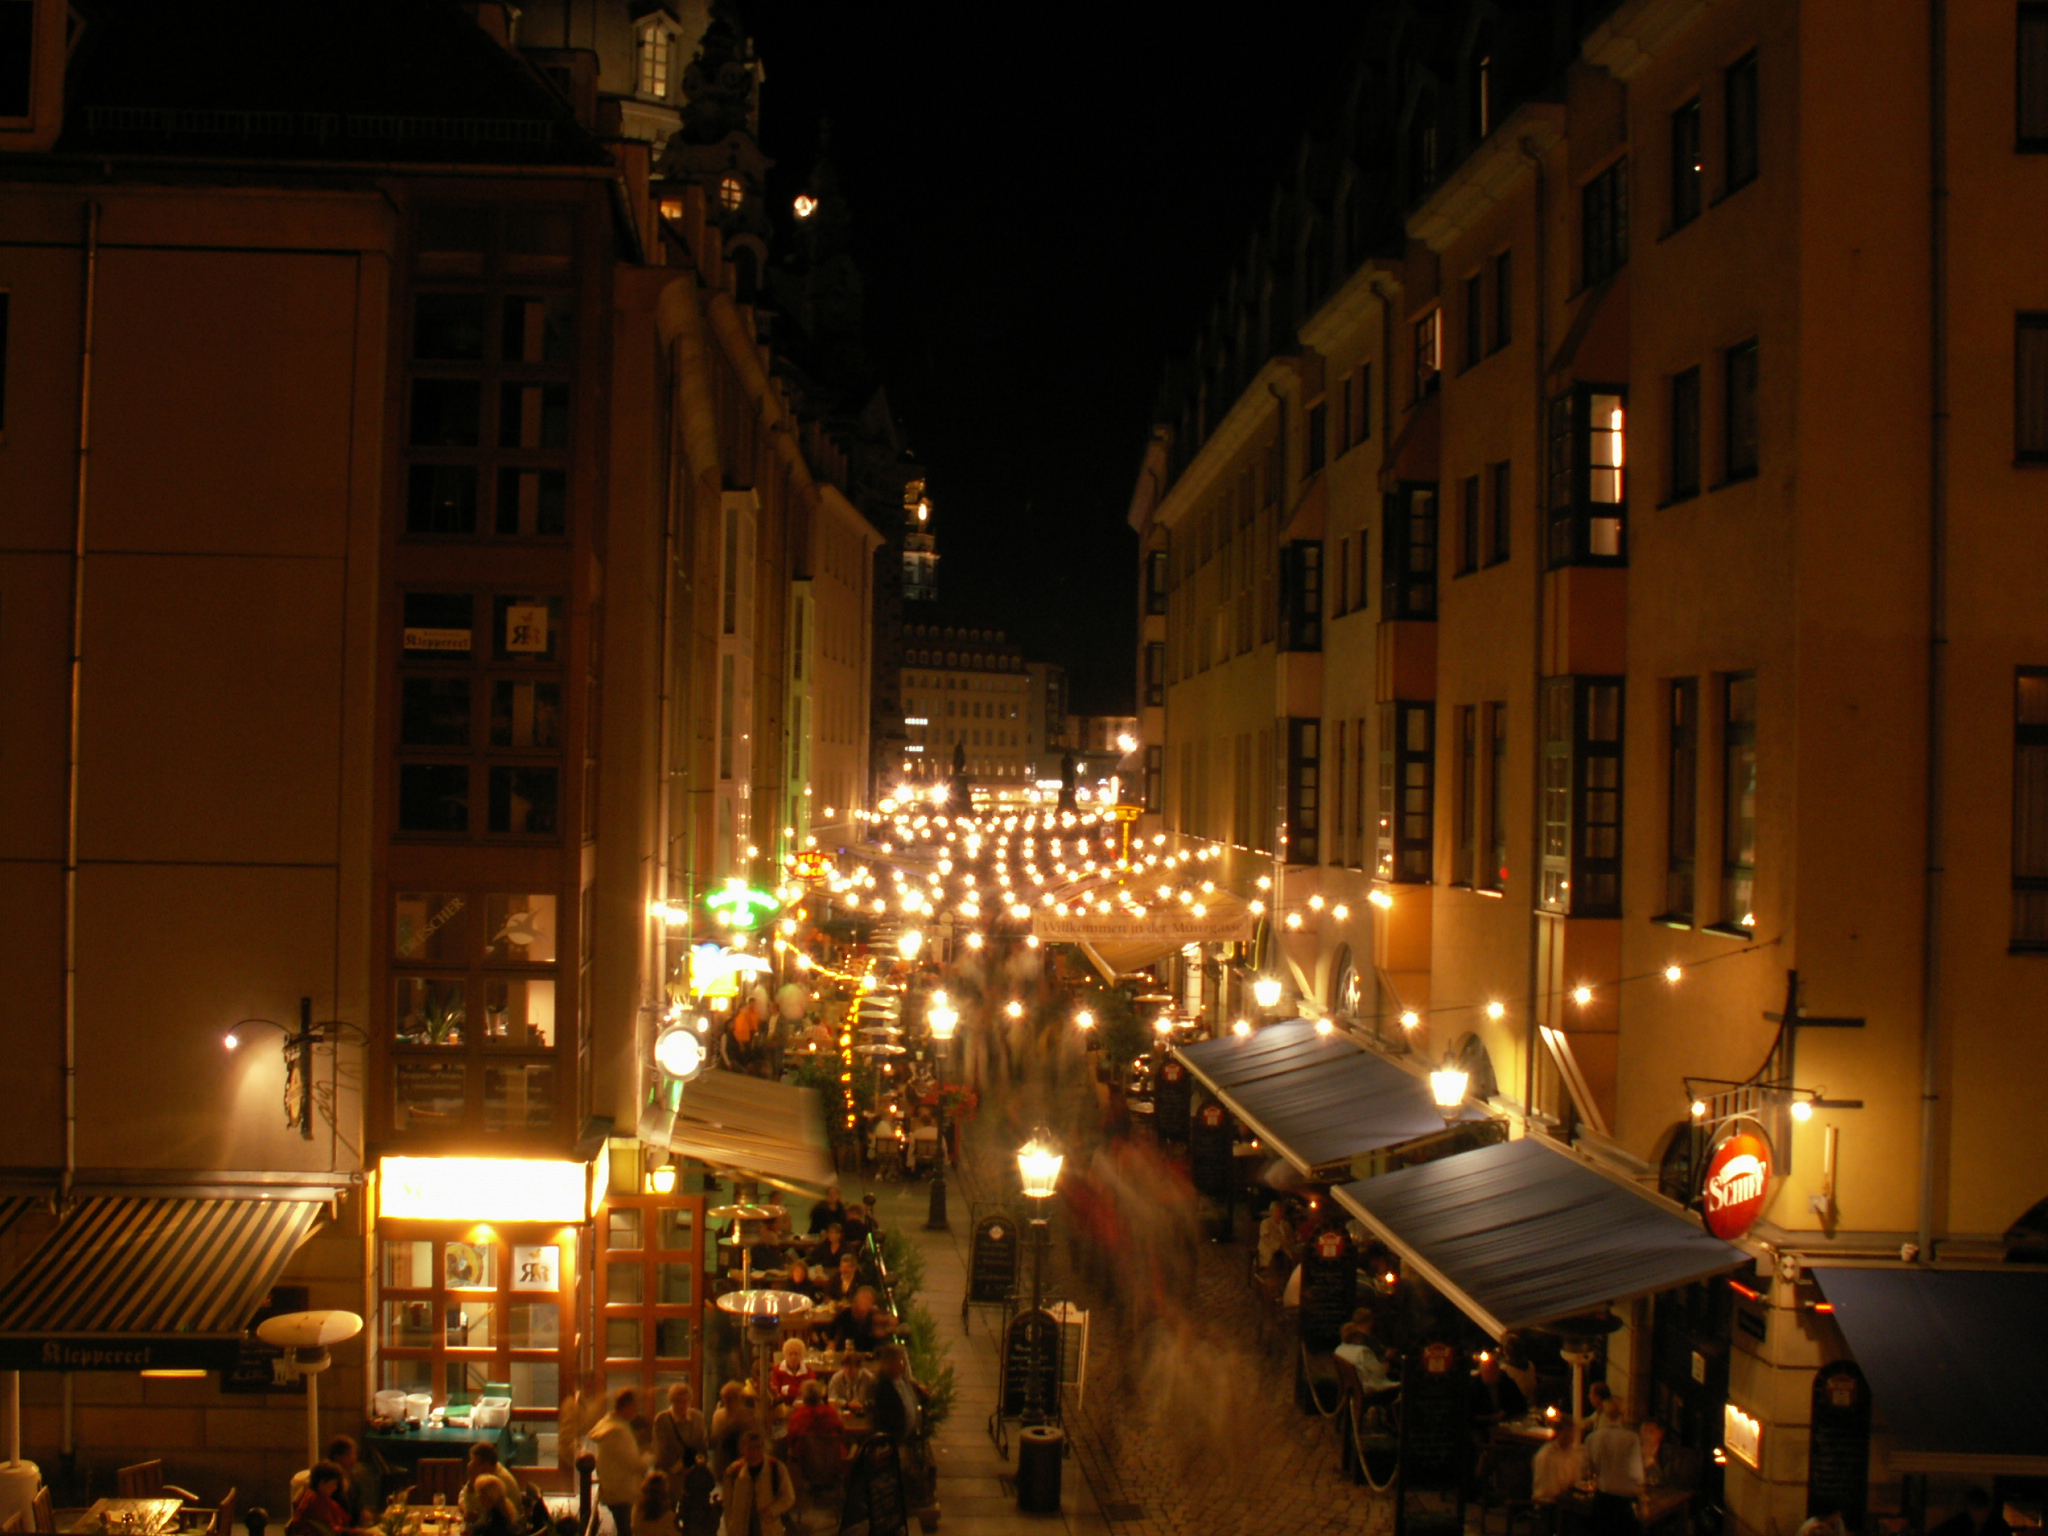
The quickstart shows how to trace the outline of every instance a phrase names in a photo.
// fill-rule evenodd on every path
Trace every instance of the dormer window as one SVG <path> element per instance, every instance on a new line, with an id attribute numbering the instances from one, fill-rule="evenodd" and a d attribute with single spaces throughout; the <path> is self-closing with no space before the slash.
<path id="1" fill-rule="evenodd" d="M 729 212 L 737 212 L 745 202 L 745 187 L 738 177 L 731 175 L 723 176 L 718 185 L 718 196 L 721 207 Z"/>
<path id="2" fill-rule="evenodd" d="M 664 19 L 657 18 L 648 22 L 640 31 L 637 93 L 644 98 L 657 101 L 667 101 L 670 93 L 675 45 L 675 32 Z"/>

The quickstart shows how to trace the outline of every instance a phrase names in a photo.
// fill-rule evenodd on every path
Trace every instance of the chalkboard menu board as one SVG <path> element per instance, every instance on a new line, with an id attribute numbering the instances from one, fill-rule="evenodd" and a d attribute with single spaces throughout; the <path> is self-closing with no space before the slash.
<path id="1" fill-rule="evenodd" d="M 1850 1532 L 1862 1528 L 1867 1510 L 1872 1404 L 1870 1390 L 1859 1368 L 1853 1362 L 1839 1361 L 1823 1366 L 1815 1376 L 1811 1404 L 1807 1513 L 1812 1515 L 1830 1508 L 1839 1512 Z"/>
<path id="2" fill-rule="evenodd" d="M 1160 1139 L 1178 1142 L 1188 1139 L 1191 1117 L 1192 1079 L 1185 1065 L 1178 1060 L 1168 1059 L 1160 1067 L 1154 1087 L 1155 1131 Z"/>
<path id="3" fill-rule="evenodd" d="M 271 1317 L 309 1309 L 309 1290 L 305 1286 L 275 1286 L 251 1319 L 238 1346 L 235 1364 L 219 1373 L 222 1392 L 246 1394 L 271 1393 L 306 1393 L 305 1378 L 295 1375 L 289 1383 L 279 1380 L 285 1349 L 259 1341 L 255 1333 L 256 1326 Z"/>
<path id="4" fill-rule="evenodd" d="M 1447 1489 L 1460 1486 L 1473 1452 L 1470 1430 L 1468 1369 L 1465 1354 L 1447 1342 L 1425 1344 L 1409 1366 L 1402 1380 L 1403 1405 L 1401 1454 L 1403 1482 L 1418 1489 Z"/>
<path id="5" fill-rule="evenodd" d="M 1015 1416 L 1034 1406 L 1043 1413 L 1056 1416 L 1059 1405 L 1061 1340 L 1058 1322 L 1048 1310 L 1026 1310 L 1013 1317 L 1005 1329 L 1002 1352 L 1001 1411 L 1006 1415 Z"/>
<path id="6" fill-rule="evenodd" d="M 1333 1350 L 1340 1341 L 1340 1330 L 1349 1321 L 1356 1306 L 1357 1261 L 1349 1238 L 1341 1230 L 1329 1229 L 1315 1234 L 1303 1255 L 1300 1294 L 1300 1327 L 1303 1344 L 1312 1351 Z"/>
<path id="7" fill-rule="evenodd" d="M 1006 1212 L 998 1211 L 978 1221 L 973 1231 L 970 1248 L 968 1300 L 972 1302 L 1003 1302 L 1015 1293 L 1019 1266 L 1020 1242 L 1019 1224 Z"/>
<path id="8" fill-rule="evenodd" d="M 1233 1153 L 1233 1136 L 1230 1117 L 1220 1104 L 1209 1102 L 1194 1113 L 1190 1137 L 1190 1158 L 1192 1182 L 1199 1193 L 1219 1202 L 1227 1201 L 1230 1194 Z"/>

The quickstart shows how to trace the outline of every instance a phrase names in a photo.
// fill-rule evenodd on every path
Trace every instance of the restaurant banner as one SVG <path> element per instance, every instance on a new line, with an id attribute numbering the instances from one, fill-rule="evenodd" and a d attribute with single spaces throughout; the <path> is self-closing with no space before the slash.
<path id="1" fill-rule="evenodd" d="M 1169 1059 L 1160 1066 L 1154 1089 L 1154 1125 L 1157 1136 L 1162 1140 L 1180 1142 L 1187 1141 L 1190 1128 L 1192 1093 L 1192 1079 L 1185 1065 L 1177 1060 Z"/>
<path id="2" fill-rule="evenodd" d="M 1149 911 L 1139 916 L 1116 909 L 1106 915 L 1092 910 L 1072 912 L 1065 916 L 1046 910 L 1033 911 L 1032 932 L 1043 941 L 1061 943 L 1107 943 L 1158 942 L 1176 945 L 1246 942 L 1254 937 L 1255 921 L 1249 911 L 1234 904 L 1228 911 L 1209 911 L 1197 917 L 1190 909 Z"/>
<path id="3" fill-rule="evenodd" d="M 1340 1341 L 1342 1327 L 1350 1320 L 1356 1307 L 1357 1261 L 1348 1235 L 1337 1229 L 1324 1229 L 1311 1239 L 1302 1257 L 1299 1320 L 1302 1341 L 1309 1350 L 1319 1352 L 1333 1350 Z"/>
<path id="4" fill-rule="evenodd" d="M 12 1335 L 0 1336 L 0 1370 L 53 1371 L 234 1370 L 239 1356 L 239 1338 L 201 1335 Z"/>
<path id="5" fill-rule="evenodd" d="M 1233 1136 L 1229 1115 L 1220 1105 L 1212 1101 L 1204 1104 L 1194 1115 L 1190 1138 L 1191 1179 L 1197 1192 L 1220 1204 L 1229 1200 L 1233 1155 Z"/>
<path id="6" fill-rule="evenodd" d="M 1405 1489 L 1442 1490 L 1461 1488 L 1472 1453 L 1468 1368 L 1465 1353 L 1446 1341 L 1427 1343 L 1404 1375 L 1402 1386 L 1402 1479 Z"/>

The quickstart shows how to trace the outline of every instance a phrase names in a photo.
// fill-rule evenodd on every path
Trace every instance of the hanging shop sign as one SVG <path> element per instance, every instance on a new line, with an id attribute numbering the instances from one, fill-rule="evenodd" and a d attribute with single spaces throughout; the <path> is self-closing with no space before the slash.
<path id="1" fill-rule="evenodd" d="M 794 874 L 798 880 L 813 884 L 823 883 L 832 875 L 834 867 L 832 857 L 820 848 L 800 851 L 794 858 Z"/>
<path id="2" fill-rule="evenodd" d="M 1116 910 L 1106 914 L 1077 911 L 1063 917 L 1055 912 L 1037 911 L 1032 916 L 1032 932 L 1044 942 L 1097 943 L 1153 941 L 1180 947 L 1191 944 L 1245 942 L 1254 936 L 1255 920 L 1247 908 L 1233 903 L 1228 909 L 1195 914 L 1191 908 L 1151 911 L 1139 914 Z"/>
<path id="3" fill-rule="evenodd" d="M 1708 1164 L 1702 1188 L 1702 1212 L 1707 1230 L 1725 1241 L 1734 1241 L 1746 1233 L 1761 1213 L 1768 1198 L 1772 1169 L 1770 1152 L 1765 1142 L 1754 1134 L 1738 1133 L 1721 1142 Z"/>
<path id="4" fill-rule="evenodd" d="M 779 910 L 780 901 L 773 893 L 748 887 L 741 881 L 733 878 L 723 887 L 705 895 L 705 904 L 724 925 L 739 929 L 752 929 Z"/>
<path id="5" fill-rule="evenodd" d="M 561 1289 L 561 1250 L 559 1245 L 515 1245 L 513 1246 L 512 1287 L 514 1291 L 537 1292 L 553 1292 Z"/>

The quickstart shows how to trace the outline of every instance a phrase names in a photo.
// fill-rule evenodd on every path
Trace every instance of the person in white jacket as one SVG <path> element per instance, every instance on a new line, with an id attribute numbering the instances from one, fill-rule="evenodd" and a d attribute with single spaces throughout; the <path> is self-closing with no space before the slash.
<path id="1" fill-rule="evenodd" d="M 600 1501 L 609 1509 L 619 1536 L 631 1536 L 632 1509 L 649 1463 L 641 1449 L 635 1423 L 638 1417 L 637 1396 L 631 1388 L 617 1392 L 610 1412 L 599 1419 L 586 1436 L 596 1456 L 596 1476 Z"/>

